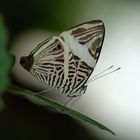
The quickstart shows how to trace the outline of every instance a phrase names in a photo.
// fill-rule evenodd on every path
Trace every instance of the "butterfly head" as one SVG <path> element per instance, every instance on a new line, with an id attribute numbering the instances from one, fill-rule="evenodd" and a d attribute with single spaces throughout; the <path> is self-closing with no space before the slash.
<path id="1" fill-rule="evenodd" d="M 28 71 L 30 71 L 32 67 L 34 61 L 33 57 L 29 55 L 30 56 L 23 56 L 20 58 L 20 62 L 21 66 L 27 70 Z"/>

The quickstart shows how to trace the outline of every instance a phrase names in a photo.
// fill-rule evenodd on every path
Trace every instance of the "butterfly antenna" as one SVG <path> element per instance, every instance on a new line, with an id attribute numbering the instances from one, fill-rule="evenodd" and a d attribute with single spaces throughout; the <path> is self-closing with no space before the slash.
<path id="1" fill-rule="evenodd" d="M 118 68 L 112 71 L 109 72 L 100 76 L 99 75 L 107 71 L 108 70 L 113 67 L 113 66 L 110 67 L 107 69 L 94 76 L 96 75 L 88 81 L 87 84 L 89 83 L 96 80 L 99 79 L 102 77 L 106 76 L 107 75 L 111 74 L 111 73 L 115 72 L 121 69 L 121 67 Z M 97 77 L 98 75 L 99 77 Z M 96 77 L 97 77 L 97 78 Z"/>
<path id="2" fill-rule="evenodd" d="M 95 75 L 91 78 L 87 81 L 89 82 L 91 81 L 101 74 L 105 72 L 114 67 L 113 65 L 111 66 L 99 73 Z"/>
<path id="3" fill-rule="evenodd" d="M 114 67 L 113 65 L 109 67 L 101 72 L 97 74 L 93 77 L 90 79 L 89 80 L 93 79 L 99 75 L 105 72 Z"/>

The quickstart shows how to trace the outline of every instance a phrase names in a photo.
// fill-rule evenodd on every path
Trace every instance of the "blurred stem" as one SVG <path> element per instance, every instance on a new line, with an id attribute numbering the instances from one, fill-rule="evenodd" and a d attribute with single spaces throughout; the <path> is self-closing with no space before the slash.
<path id="1" fill-rule="evenodd" d="M 15 85 L 11 84 L 10 86 L 9 84 L 7 91 L 16 95 L 21 96 L 26 98 L 32 102 L 34 103 L 42 106 L 54 108 L 56 110 L 60 112 L 68 115 L 75 118 L 89 123 L 96 126 L 101 129 L 105 130 L 113 134 L 114 135 L 116 134 L 111 130 L 105 126 L 94 120 L 70 108 L 68 108 L 60 104 L 53 100 L 48 98 L 45 96 L 38 95 L 36 96 L 32 95 L 34 94 L 34 92 L 27 90 Z"/>

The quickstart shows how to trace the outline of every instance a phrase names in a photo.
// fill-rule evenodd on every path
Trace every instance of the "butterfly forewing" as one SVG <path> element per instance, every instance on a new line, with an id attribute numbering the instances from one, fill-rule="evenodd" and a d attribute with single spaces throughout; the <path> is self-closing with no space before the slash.
<path id="1" fill-rule="evenodd" d="M 32 64 L 28 62 L 32 66 L 28 67 L 28 71 L 32 73 L 37 79 L 50 86 L 50 87 L 54 87 L 60 91 L 63 94 L 70 97 L 74 97 L 82 95 L 86 90 L 87 86 L 85 84 L 94 69 L 95 66 L 99 57 L 102 46 L 104 35 L 104 25 L 102 21 L 98 20 L 94 21 L 90 21 L 72 28 L 68 30 L 63 32 L 59 37 L 51 37 L 41 43 L 32 51 L 28 57 L 26 57 L 26 61 L 28 58 L 28 61 L 32 60 Z M 26 65 L 25 64 L 22 64 L 25 69 L 27 68 L 23 65 Z M 27 66 L 27 61 L 26 63 Z"/>
<path id="2" fill-rule="evenodd" d="M 92 21 L 81 24 L 66 31 L 61 34 L 60 37 L 63 38 L 68 45 L 72 51 L 74 55 L 78 56 L 78 57 L 89 65 L 89 66 L 94 67 L 95 63 L 96 64 L 99 57 L 102 46 L 103 41 L 105 32 L 105 30 L 103 22 L 100 20 L 96 20 Z"/>

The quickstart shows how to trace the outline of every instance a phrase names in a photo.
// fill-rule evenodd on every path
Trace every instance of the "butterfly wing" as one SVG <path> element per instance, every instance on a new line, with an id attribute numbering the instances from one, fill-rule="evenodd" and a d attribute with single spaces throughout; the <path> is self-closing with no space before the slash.
<path id="1" fill-rule="evenodd" d="M 104 38 L 105 30 L 105 28 L 103 22 L 100 20 L 93 20 L 95 21 L 90 21 L 79 25 L 69 29 L 69 30 L 63 32 L 60 36 L 65 42 L 69 47 L 73 54 L 80 58 L 82 60 L 88 65 L 93 68 L 94 68 L 98 60 L 101 50 Z"/>
<path id="2" fill-rule="evenodd" d="M 98 20 L 96 21 L 92 21 L 79 25 L 64 32 L 58 37 L 53 36 L 49 38 L 41 43 L 31 52 L 29 56 L 25 57 L 23 57 L 21 62 L 23 67 L 34 75 L 37 79 L 50 86 L 50 87 L 54 87 L 60 90 L 61 93 L 66 95 L 70 97 L 79 96 L 85 92 L 86 88 L 85 84 L 92 72 L 96 64 L 99 57 L 102 46 L 104 35 L 104 26 L 102 21 Z"/>
<path id="3" fill-rule="evenodd" d="M 67 71 L 68 64 L 66 65 L 64 65 L 64 64 L 67 59 L 65 59 L 67 55 L 67 53 L 69 53 L 68 47 L 65 47 L 65 43 L 58 37 L 53 36 L 53 37 L 50 38 L 46 40 L 41 43 L 31 52 L 29 56 L 33 58 L 33 63 L 31 68 L 30 71 L 37 79 L 48 85 L 52 87 L 58 87 L 64 83 L 66 79 L 66 72 L 64 71 Z M 63 48 L 67 48 L 67 50 L 65 49 Z"/>
<path id="4" fill-rule="evenodd" d="M 87 86 L 85 85 L 95 67 L 96 64 L 99 58 L 102 47 L 103 41 L 104 40 L 105 28 L 103 22 L 100 20 L 93 20 L 95 21 L 90 21 L 76 26 L 67 30 L 60 34 L 60 38 L 64 41 L 69 48 L 73 55 L 73 59 L 74 58 L 76 72 L 74 77 L 72 78 L 75 79 L 75 83 L 73 87 L 72 86 L 73 91 L 68 95 L 71 96 L 79 96 L 83 94 L 86 90 Z"/>

